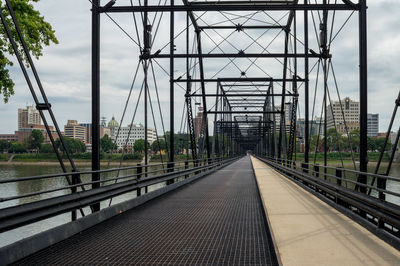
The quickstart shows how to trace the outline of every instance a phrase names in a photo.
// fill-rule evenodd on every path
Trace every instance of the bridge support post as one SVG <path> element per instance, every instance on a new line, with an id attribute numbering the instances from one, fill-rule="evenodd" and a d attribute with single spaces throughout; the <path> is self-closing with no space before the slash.
<path id="1" fill-rule="evenodd" d="M 139 182 L 140 178 L 141 180 L 143 169 L 141 164 L 137 164 L 137 179 Z M 141 196 L 141 188 L 138 188 L 137 191 L 137 197 Z"/>
<path id="2" fill-rule="evenodd" d="M 189 162 L 187 161 L 185 161 L 185 170 L 189 168 Z M 185 179 L 187 179 L 189 176 L 190 175 L 185 175 Z"/>
<path id="3" fill-rule="evenodd" d="M 79 183 L 80 178 L 79 174 L 73 174 L 72 177 L 72 185 L 75 185 Z M 77 213 L 76 209 L 71 212 L 71 220 L 74 221 L 77 219 Z M 77 187 L 73 187 L 71 190 L 71 193 L 76 193 L 77 191 Z"/>
<path id="4" fill-rule="evenodd" d="M 305 173 L 308 173 L 309 171 L 308 164 L 304 162 L 301 164 L 302 171 Z"/>
<path id="5" fill-rule="evenodd" d="M 379 189 L 386 190 L 386 181 L 388 181 L 384 178 L 378 178 L 377 181 L 377 188 Z M 378 192 L 380 200 L 385 201 L 386 197 L 387 196 L 383 193 L 385 192 Z M 384 226 L 384 221 L 383 221 L 380 219 L 378 219 L 378 226 L 379 228 L 383 228 Z"/>
<path id="6" fill-rule="evenodd" d="M 368 162 L 367 153 L 367 123 L 368 125 L 367 116 L 367 52 L 367 9 L 366 0 L 359 0 L 360 9 L 359 12 L 359 55 L 360 67 L 359 71 L 360 87 L 360 159 L 360 172 L 367 172 L 367 166 Z M 366 175 L 361 174 L 358 178 L 358 182 L 362 184 L 367 184 L 367 179 Z M 367 189 L 365 186 L 359 186 L 359 191 L 362 193 L 366 193 Z"/>
<path id="7" fill-rule="evenodd" d="M 342 186 L 342 176 L 343 170 L 341 168 L 337 168 L 336 170 L 336 174 L 337 180 L 336 178 L 336 183 L 338 186 Z M 341 200 L 337 197 L 336 198 L 336 203 L 342 205 L 342 204 Z M 337 193 L 339 192 L 337 191 L 336 191 Z"/>
<path id="8" fill-rule="evenodd" d="M 319 171 L 320 173 L 319 169 L 319 165 L 314 165 L 314 167 L 315 177 L 319 177 Z"/>
<path id="9" fill-rule="evenodd" d="M 169 162 L 167 165 L 168 172 L 174 172 L 174 164 L 173 162 Z M 174 180 L 172 179 L 170 180 L 169 180 L 165 183 L 168 185 L 170 185 L 174 183 Z"/>
<path id="10" fill-rule="evenodd" d="M 100 0 L 93 0 L 92 3 L 92 97 L 92 143 L 92 171 L 96 171 L 100 170 L 100 14 L 98 11 L 100 4 Z M 99 211 L 100 209 L 100 202 L 94 204 L 91 206 L 92 212 Z M 99 173 L 92 173 L 92 182 L 100 181 L 100 177 Z M 92 183 L 92 189 L 98 188 L 100 187 L 100 183 Z"/>

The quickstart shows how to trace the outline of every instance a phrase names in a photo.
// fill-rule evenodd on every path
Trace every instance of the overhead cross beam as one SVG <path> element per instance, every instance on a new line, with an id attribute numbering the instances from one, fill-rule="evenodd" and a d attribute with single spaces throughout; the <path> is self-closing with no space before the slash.
<path id="1" fill-rule="evenodd" d="M 283 4 L 272 4 L 274 5 L 262 4 L 258 5 L 253 2 L 242 4 L 236 4 L 226 5 L 219 2 L 215 4 L 209 4 L 208 2 L 198 3 L 191 2 L 189 5 L 181 5 L 171 6 L 167 5 L 163 6 L 154 5 L 144 6 L 115 6 L 107 8 L 105 7 L 99 7 L 98 9 L 100 13 L 121 13 L 144 12 L 194 12 L 198 11 L 202 12 L 209 11 L 286 11 L 295 10 L 299 11 L 303 10 L 312 11 L 326 10 L 337 11 L 341 10 L 344 11 L 348 11 L 359 10 L 359 5 L 355 5 L 353 6 L 345 4 L 289 4 L 291 5 Z"/>

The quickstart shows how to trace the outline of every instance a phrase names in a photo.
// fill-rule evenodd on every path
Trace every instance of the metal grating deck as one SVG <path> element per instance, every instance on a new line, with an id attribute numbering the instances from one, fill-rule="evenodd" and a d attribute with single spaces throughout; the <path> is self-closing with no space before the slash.
<path id="1" fill-rule="evenodd" d="M 276 257 L 259 198 L 252 167 L 249 157 L 245 157 L 227 167 L 186 186 L 104 222 L 68 239 L 23 259 L 16 264 L 23 265 L 88 265 L 111 264 L 126 265 L 130 264 L 203 265 L 207 264 L 212 265 L 224 264 L 237 265 L 277 265 Z"/>

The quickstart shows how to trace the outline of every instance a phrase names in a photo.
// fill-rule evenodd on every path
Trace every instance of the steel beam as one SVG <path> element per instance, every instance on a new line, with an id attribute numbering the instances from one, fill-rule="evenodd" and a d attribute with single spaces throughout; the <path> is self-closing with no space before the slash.
<path id="1" fill-rule="evenodd" d="M 368 148 L 367 145 L 367 129 L 368 125 L 367 110 L 367 91 L 368 86 L 367 71 L 367 9 L 366 0 L 359 0 L 359 4 L 361 7 L 359 13 L 359 50 L 360 70 L 359 74 L 360 84 L 360 159 L 360 172 L 367 172 L 367 166 L 368 162 L 367 153 Z M 367 177 L 364 175 L 359 175 L 358 182 L 365 184 L 367 183 Z M 360 186 L 360 192 L 366 193 L 366 186 Z"/>
<path id="2" fill-rule="evenodd" d="M 217 26 L 199 26 L 199 29 L 203 30 L 206 29 L 235 29 L 238 31 L 240 31 L 244 29 L 282 29 L 286 27 L 282 25 L 242 25 L 238 24 L 236 25 L 229 25 L 223 26 L 225 25 L 220 26 L 216 25 Z"/>
<path id="3" fill-rule="evenodd" d="M 293 82 L 293 78 L 288 78 L 284 79 L 280 78 L 273 78 L 275 79 L 269 78 L 260 78 L 252 77 L 254 78 L 249 77 L 251 78 L 205 78 L 204 81 L 208 83 L 213 82 L 281 82 L 285 81 L 289 82 Z M 174 80 L 174 82 L 186 82 L 189 80 L 179 78 Z M 201 82 L 204 80 L 198 79 L 191 79 L 190 82 Z M 250 84 L 248 85 L 255 86 L 263 86 L 261 85 L 263 84 Z M 298 82 L 302 82 L 306 80 L 304 79 L 297 79 Z M 225 86 L 231 86 L 229 85 L 222 85 Z M 262 85 L 267 85 L 266 83 Z M 239 85 L 235 85 L 233 86 L 237 86 Z"/>
<path id="4" fill-rule="evenodd" d="M 92 96 L 92 114 L 91 112 L 92 118 L 92 171 L 96 171 L 100 170 L 100 14 L 98 11 L 98 7 L 100 4 L 100 0 L 93 0 L 92 3 Z M 96 172 L 92 172 L 92 181 L 95 182 L 100 180 L 100 175 Z M 100 202 L 92 204 L 92 211 L 100 211 Z M 100 187 L 100 183 L 92 183 L 92 189 L 98 188 Z"/>
<path id="5" fill-rule="evenodd" d="M 360 9 L 358 5 L 352 6 L 344 4 L 305 4 L 293 4 L 289 5 L 285 4 L 263 5 L 257 5 L 254 2 L 246 4 L 239 4 L 225 5 L 220 3 L 218 4 L 211 5 L 207 3 L 203 5 L 194 5 L 191 2 L 190 5 L 168 6 L 169 5 L 161 6 L 163 5 L 140 6 L 115 6 L 107 8 L 101 7 L 99 12 L 112 13 L 120 13 L 143 12 L 169 12 L 173 11 L 177 12 L 216 11 L 283 11 L 298 10 L 296 11 L 307 10 L 313 11 L 322 10 L 346 10 L 351 11 Z"/>
<path id="6" fill-rule="evenodd" d="M 231 93 L 233 94 L 224 94 L 225 97 L 265 97 L 268 95 L 266 94 L 248 94 L 250 93 L 244 94 L 235 94 Z M 213 94 L 204 94 L 206 95 L 198 94 L 193 94 L 189 96 L 192 97 L 204 97 L 202 96 L 209 97 L 214 97 L 219 96 L 221 95 Z M 300 96 L 297 94 L 293 94 L 287 93 L 289 94 L 270 94 L 270 96 L 283 96 L 281 95 L 288 96 Z"/>
<path id="7" fill-rule="evenodd" d="M 304 133 L 305 143 L 304 158 L 304 162 L 307 163 L 309 162 L 309 150 L 310 146 L 309 137 L 309 86 L 309 60 L 308 53 L 309 49 L 308 30 L 308 12 L 306 9 L 304 12 L 304 51 L 306 55 L 304 59 L 304 76 L 305 80 L 304 85 L 305 91 L 304 89 L 305 97 L 305 129 Z M 304 0 L 304 4 L 307 4 L 308 0 Z"/>
<path id="8" fill-rule="evenodd" d="M 281 113 L 280 111 L 208 111 L 209 114 L 264 114 Z"/>
<path id="9" fill-rule="evenodd" d="M 172 57 L 179 58 L 232 58 L 286 58 L 284 57 L 291 58 L 303 58 L 307 56 L 311 58 L 322 58 L 322 55 L 318 54 L 299 54 L 301 53 L 295 54 L 287 54 L 287 55 L 280 53 L 224 53 L 218 54 L 220 53 L 202 54 L 167 54 L 156 53 L 148 55 L 142 55 L 139 57 L 144 58 L 146 57 L 151 58 L 168 58 Z"/>
<path id="10" fill-rule="evenodd" d="M 173 166 L 175 154 L 174 143 L 174 57 L 171 57 L 170 60 L 170 148 L 170 153 L 169 164 L 170 162 L 169 168 Z M 171 10 L 170 15 L 170 54 L 173 55 L 175 50 L 174 43 L 174 10 Z M 171 0 L 171 8 L 174 4 L 174 0 Z"/>

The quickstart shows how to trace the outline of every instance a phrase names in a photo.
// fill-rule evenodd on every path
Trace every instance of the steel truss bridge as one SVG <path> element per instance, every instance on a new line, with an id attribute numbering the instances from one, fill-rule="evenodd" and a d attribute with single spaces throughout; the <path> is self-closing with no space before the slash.
<path id="1" fill-rule="evenodd" d="M 389 175 L 395 152 L 390 152 L 389 167 L 384 171 L 380 168 L 384 150 L 373 173 L 368 173 L 367 140 L 367 0 L 351 1 L 318 0 L 202 1 L 175 0 L 109 1 L 91 0 L 92 32 L 92 170 L 79 171 L 67 149 L 53 112 L 10 2 L 5 0 L 8 12 L 0 13 L 2 22 L 59 160 L 62 173 L 0 180 L 1 185 L 18 184 L 30 181 L 63 180 L 62 185 L 24 194 L 8 195 L 1 198 L 0 231 L 9 233 L 56 216 L 71 213 L 71 221 L 0 249 L 0 259 L 7 264 L 26 258 L 19 262 L 56 263 L 73 263 L 74 258 L 59 254 L 65 248 L 71 252 L 74 244 L 107 235 L 107 240 L 79 246 L 91 250 L 110 242 L 113 236 L 103 230 L 117 233 L 115 249 L 124 248 L 124 243 L 135 241 L 135 235 L 124 242 L 124 231 L 114 231 L 116 226 L 138 236 L 136 240 L 145 246 L 149 243 L 141 238 L 144 231 L 151 237 L 151 249 L 142 250 L 135 263 L 195 263 L 195 257 L 199 263 L 216 262 L 217 255 L 205 248 L 205 241 L 219 242 L 221 249 L 225 242 L 217 233 L 236 236 L 240 229 L 244 237 L 253 234 L 260 236 L 261 242 L 246 247 L 269 251 L 260 255 L 228 256 L 229 250 L 224 250 L 225 260 L 218 263 L 257 264 L 279 264 L 274 244 L 259 198 L 259 188 L 254 180 L 250 161 L 242 156 L 251 154 L 272 169 L 311 192 L 336 209 L 355 220 L 395 247 L 400 247 L 400 192 L 386 187 L 388 183 L 399 184 L 400 178 Z M 127 120 L 131 125 L 138 120 L 137 110 L 142 107 L 145 131 L 152 125 L 165 140 L 166 156 L 159 156 L 161 163 L 151 163 L 147 132 L 145 136 L 144 161 L 137 165 L 123 165 L 123 156 L 127 151 L 128 135 L 118 167 L 101 168 L 100 126 L 100 56 L 101 35 L 100 24 L 102 16 L 133 43 L 137 64 L 119 126 L 114 132 L 114 141 L 118 139 L 122 123 Z M 348 28 L 358 45 L 354 51 L 358 56 L 359 69 L 358 73 L 360 137 L 357 156 L 349 140 L 354 169 L 346 169 L 341 156 L 342 167 L 329 167 L 328 152 L 332 148 L 328 138 L 328 116 L 334 98 L 340 99 L 340 78 L 335 75 L 335 42 L 353 19 L 358 27 Z M 179 227 L 192 237 L 198 252 L 178 247 L 176 252 L 188 252 L 185 258 L 158 253 L 159 260 L 145 256 L 168 247 L 163 234 L 169 228 L 179 236 Z M 67 157 L 67 164 L 63 159 L 49 128 L 50 123 L 54 125 Z M 118 23 L 116 16 L 126 15 L 132 18 L 133 34 Z M 311 144 L 312 120 L 319 114 L 319 122 L 316 146 Z M 105 263 L 95 259 L 92 251 L 79 257 L 81 263 Z M 220 222 L 227 227 L 220 227 L 206 213 L 228 213 Z M 161 109 L 160 94 L 168 90 L 168 111 Z M 400 95 L 396 102 L 385 144 L 388 140 L 400 101 Z M 238 228 L 233 213 L 245 220 L 243 230 Z M 126 109 L 133 101 L 135 110 L 130 120 Z M 305 130 L 300 136 L 297 123 L 301 117 Z M 335 143 L 340 156 L 343 152 L 337 133 Z M 119 263 L 128 264 L 134 259 L 128 256 L 120 259 Z M 342 109 L 346 136 L 351 136 Z M 196 228 L 197 222 L 210 225 L 209 229 Z M 316 162 L 318 152 L 323 154 L 323 165 Z M 170 235 L 166 239 L 171 243 L 182 240 Z M 208 240 L 201 240 L 200 231 L 210 236 Z M 177 159 L 179 153 L 186 154 L 186 160 Z M 197 207 L 204 212 L 198 216 L 194 211 Z M 149 223 L 147 232 L 140 223 Z M 202 106 L 200 116 L 195 107 Z M 29 70 L 24 63 L 24 58 L 29 62 Z M 243 180 L 237 175 L 243 171 Z M 168 78 L 168 84 L 161 82 Z"/>

